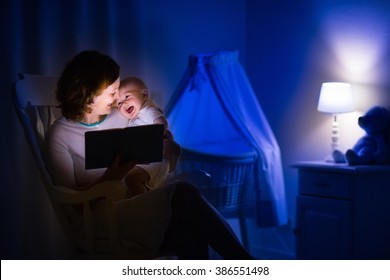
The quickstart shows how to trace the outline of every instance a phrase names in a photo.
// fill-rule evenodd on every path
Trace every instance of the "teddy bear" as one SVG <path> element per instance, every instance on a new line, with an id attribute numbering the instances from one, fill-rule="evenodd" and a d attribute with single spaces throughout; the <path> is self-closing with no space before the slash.
<path id="1" fill-rule="evenodd" d="M 389 140 L 388 138 L 389 134 L 389 112 L 384 107 L 378 106 L 374 106 L 366 112 L 366 114 L 358 118 L 358 125 L 367 133 L 361 137 L 351 149 L 348 149 L 344 156 L 340 150 L 335 150 L 332 155 L 335 162 L 346 162 L 350 165 L 382 165 L 390 163 Z"/>

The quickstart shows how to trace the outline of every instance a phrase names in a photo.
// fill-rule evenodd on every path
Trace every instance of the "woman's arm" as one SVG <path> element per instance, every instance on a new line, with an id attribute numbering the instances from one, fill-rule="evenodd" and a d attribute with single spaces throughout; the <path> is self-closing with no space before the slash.
<path id="1" fill-rule="evenodd" d="M 64 139 L 63 135 L 61 135 L 61 131 L 53 125 L 45 135 L 44 150 L 45 161 L 47 166 L 47 168 L 55 185 L 60 185 L 72 188 L 77 190 L 77 186 L 74 169 L 74 163 L 71 155 Z"/>

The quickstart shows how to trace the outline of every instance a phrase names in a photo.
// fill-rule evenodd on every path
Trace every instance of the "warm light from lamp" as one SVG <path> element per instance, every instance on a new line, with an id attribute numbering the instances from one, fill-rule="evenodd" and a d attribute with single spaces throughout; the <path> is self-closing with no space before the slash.
<path id="1" fill-rule="evenodd" d="M 351 85 L 347 83 L 335 82 L 328 82 L 322 84 L 318 105 L 318 111 L 335 114 L 350 112 L 354 110 L 353 101 L 352 96 Z"/>
<path id="2" fill-rule="evenodd" d="M 360 83 L 371 84 L 379 83 L 388 79 L 387 71 L 381 67 L 386 67 L 381 61 L 386 55 L 389 40 L 388 23 L 388 19 L 384 13 L 381 5 L 371 4 L 367 1 L 365 4 L 361 3 L 353 3 L 334 6 L 332 9 L 324 9 L 322 12 L 324 16 L 321 25 L 326 47 L 327 46 L 336 60 L 332 59 L 328 61 L 330 69 L 327 70 L 340 78 Z"/>

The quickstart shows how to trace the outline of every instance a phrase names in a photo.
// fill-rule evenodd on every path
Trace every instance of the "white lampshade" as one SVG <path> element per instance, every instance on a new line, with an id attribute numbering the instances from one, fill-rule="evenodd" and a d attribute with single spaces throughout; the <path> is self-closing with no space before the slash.
<path id="1" fill-rule="evenodd" d="M 318 111 L 328 113 L 336 114 L 350 112 L 354 110 L 353 98 L 352 97 L 351 85 L 347 83 L 335 82 L 328 82 L 322 84 L 318 105 Z"/>

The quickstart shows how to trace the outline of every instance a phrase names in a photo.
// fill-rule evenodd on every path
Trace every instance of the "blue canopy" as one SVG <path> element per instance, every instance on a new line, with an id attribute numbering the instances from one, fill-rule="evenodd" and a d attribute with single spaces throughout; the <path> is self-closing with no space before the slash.
<path id="1" fill-rule="evenodd" d="M 165 109 L 171 129 L 178 143 L 187 148 L 194 150 L 206 143 L 226 143 L 226 152 L 229 153 L 229 143 L 242 143 L 255 149 L 258 155 L 255 167 L 255 186 L 259 194 L 256 203 L 258 225 L 266 227 L 286 224 L 288 219 L 283 174 L 280 151 L 278 144 L 246 75 L 238 59 L 238 51 L 218 51 L 190 56 L 188 67 L 179 85 Z"/>

